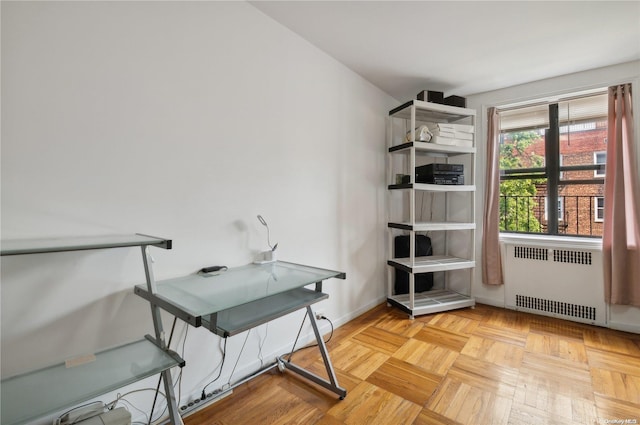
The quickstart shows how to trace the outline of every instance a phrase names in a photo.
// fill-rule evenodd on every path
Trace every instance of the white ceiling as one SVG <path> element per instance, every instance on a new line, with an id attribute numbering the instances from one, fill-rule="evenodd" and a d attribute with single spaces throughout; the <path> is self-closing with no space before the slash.
<path id="1" fill-rule="evenodd" d="M 456 1 L 252 1 L 252 5 L 344 64 L 401 102 L 413 98 L 422 90 L 434 90 L 464 96 L 571 73 L 640 59 L 640 1 L 553 1 L 549 2 L 531 1 L 464 2 Z"/>

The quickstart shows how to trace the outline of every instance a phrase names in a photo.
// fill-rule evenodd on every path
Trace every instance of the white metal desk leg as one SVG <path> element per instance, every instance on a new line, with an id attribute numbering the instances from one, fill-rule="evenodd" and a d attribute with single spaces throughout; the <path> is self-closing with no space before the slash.
<path id="1" fill-rule="evenodd" d="M 169 412 L 169 419 L 172 425 L 184 425 L 178 410 L 172 381 L 171 370 L 165 370 L 161 374 L 167 399 L 167 403 Z M 165 337 L 161 318 L 160 309 L 157 305 L 152 302 L 150 304 L 155 333 L 156 342 L 162 349 L 167 350 L 168 348 L 165 341 Z M 147 289 L 150 294 L 157 294 L 156 285 L 152 267 L 152 259 L 147 247 L 142 247 L 142 254 L 147 283 Z"/>

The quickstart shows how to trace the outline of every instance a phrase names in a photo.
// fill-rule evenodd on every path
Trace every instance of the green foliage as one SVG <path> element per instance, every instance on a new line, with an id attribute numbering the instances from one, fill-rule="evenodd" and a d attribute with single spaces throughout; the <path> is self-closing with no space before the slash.
<path id="1" fill-rule="evenodd" d="M 528 168 L 543 167 L 545 158 L 532 152 L 527 152 L 527 149 L 535 142 L 542 140 L 542 137 L 537 133 L 533 131 L 524 131 L 520 132 L 508 133 L 504 135 L 504 141 L 500 146 L 500 169 Z"/>
<path id="2" fill-rule="evenodd" d="M 500 231 L 509 231 L 539 233 L 541 229 L 540 221 L 535 217 L 535 211 L 538 206 L 536 183 L 541 183 L 541 179 L 516 179 L 500 181 Z M 500 169 L 517 169 L 542 167 L 544 163 L 544 157 L 527 150 L 530 146 L 541 138 L 535 131 L 525 131 L 506 134 L 500 146 Z"/>

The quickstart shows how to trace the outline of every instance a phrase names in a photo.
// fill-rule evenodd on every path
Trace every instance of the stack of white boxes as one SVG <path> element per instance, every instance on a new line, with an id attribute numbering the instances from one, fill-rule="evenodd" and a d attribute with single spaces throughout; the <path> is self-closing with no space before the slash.
<path id="1" fill-rule="evenodd" d="M 474 125 L 442 123 L 427 123 L 427 126 L 432 136 L 431 143 L 441 144 L 445 145 L 471 147 L 473 146 L 473 139 Z"/>

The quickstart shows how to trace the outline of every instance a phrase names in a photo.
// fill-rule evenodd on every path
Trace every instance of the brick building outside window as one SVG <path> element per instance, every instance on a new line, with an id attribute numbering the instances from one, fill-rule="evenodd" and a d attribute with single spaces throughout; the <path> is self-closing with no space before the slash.
<path id="1" fill-rule="evenodd" d="M 603 229 L 604 199 L 604 185 L 602 181 L 605 175 L 604 170 L 583 170 L 579 171 L 561 171 L 558 193 L 559 206 L 558 229 L 559 234 L 585 236 L 602 236 Z M 604 164 L 606 161 L 607 121 L 600 121 L 591 123 L 560 128 L 560 145 L 561 167 L 582 165 L 587 163 Z M 541 232 L 546 233 L 548 200 L 546 183 L 538 183 L 536 187 L 539 204 L 535 211 L 541 225 Z M 541 137 L 528 148 L 530 154 L 544 156 L 545 140 Z M 584 184 L 561 184 L 572 180 L 586 181 Z M 587 183 L 590 179 L 594 182 Z"/>

